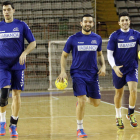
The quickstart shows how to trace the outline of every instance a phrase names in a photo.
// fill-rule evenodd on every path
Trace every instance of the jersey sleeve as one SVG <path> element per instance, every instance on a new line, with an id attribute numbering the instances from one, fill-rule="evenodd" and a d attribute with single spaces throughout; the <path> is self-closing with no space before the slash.
<path id="1" fill-rule="evenodd" d="M 23 21 L 24 27 L 24 36 L 28 42 L 29 43 L 35 41 L 35 39 L 28 25 L 24 22 Z"/>
<path id="2" fill-rule="evenodd" d="M 115 49 L 115 45 L 116 43 L 115 42 L 114 33 L 110 35 L 107 47 L 108 50 L 114 51 Z"/>
<path id="3" fill-rule="evenodd" d="M 99 43 L 100 41 L 97 51 L 101 51 L 102 49 L 102 38 L 100 36 Z"/>
<path id="4" fill-rule="evenodd" d="M 67 53 L 71 53 L 70 52 L 72 49 L 72 36 L 71 36 L 68 38 L 63 50 L 64 51 Z"/>

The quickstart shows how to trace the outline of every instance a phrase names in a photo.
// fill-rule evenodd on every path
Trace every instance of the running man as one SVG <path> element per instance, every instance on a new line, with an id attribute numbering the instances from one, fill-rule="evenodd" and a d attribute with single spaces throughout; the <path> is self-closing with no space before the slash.
<path id="1" fill-rule="evenodd" d="M 126 116 L 130 121 L 131 126 L 133 127 L 137 127 L 137 121 L 136 121 L 134 113 L 135 105 L 137 97 L 137 93 L 138 73 L 138 55 L 137 51 L 138 47 L 138 44 L 140 44 L 140 34 L 139 32 L 132 29 L 130 29 L 130 18 L 128 13 L 126 12 L 122 12 L 119 16 L 119 21 L 120 29 L 112 33 L 110 36 L 107 48 L 107 54 L 108 60 L 113 70 L 112 71 L 113 79 L 113 83 L 115 87 L 115 95 L 114 100 L 116 112 L 116 124 L 119 129 L 124 129 L 124 125 L 122 119 L 121 108 L 122 102 L 122 98 L 124 91 L 124 86 L 127 82 L 130 94 L 129 99 L 129 104 L 128 113 Z"/>
<path id="2" fill-rule="evenodd" d="M 66 67 L 66 59 L 70 52 L 71 50 L 72 52 L 72 56 L 73 58 L 71 67 L 70 72 L 72 78 L 73 84 L 73 85 L 74 96 L 76 96 L 78 101 L 77 104 L 76 110 L 77 122 L 77 137 L 87 137 L 87 134 L 84 132 L 83 123 L 84 114 L 85 106 L 86 101 L 96 107 L 99 106 L 100 102 L 100 98 L 101 98 L 99 85 L 98 76 L 105 76 L 105 70 L 106 68 L 101 46 L 102 46 L 102 40 L 100 36 L 92 32 L 91 31 L 91 30 L 94 25 L 93 17 L 89 14 L 87 14 L 82 17 L 82 22 L 81 20 L 80 24 L 83 30 L 69 37 L 66 43 L 62 53 L 61 60 L 61 72 L 57 79 L 62 82 L 66 78 L 67 80 Z M 97 63 L 97 55 L 101 66 L 100 70 L 98 70 Z"/>

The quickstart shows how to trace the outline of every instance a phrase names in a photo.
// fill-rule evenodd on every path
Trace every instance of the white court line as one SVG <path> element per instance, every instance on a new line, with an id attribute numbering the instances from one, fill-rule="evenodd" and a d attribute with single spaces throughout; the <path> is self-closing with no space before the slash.
<path id="1" fill-rule="evenodd" d="M 67 117 L 72 118 L 77 117 L 75 116 L 53 116 L 53 111 L 51 106 L 50 114 L 51 112 L 51 117 L 28 117 L 26 118 L 27 117 L 23 118 L 19 118 L 22 119 L 44 119 L 42 118 L 46 119 L 50 119 L 51 118 L 51 119 L 56 118 L 69 118 Z M 85 117 L 92 117 L 97 116 L 95 117 L 100 117 L 107 116 L 105 117 L 111 116 L 115 116 L 113 115 L 85 115 Z M 107 104 L 111 105 L 115 107 L 115 105 L 114 104 L 103 101 L 100 102 L 102 102 L 106 104 Z M 139 111 L 134 111 L 138 113 L 139 113 L 139 114 L 136 115 L 140 115 L 140 114 L 140 113 Z M 128 109 L 126 107 L 122 107 L 124 109 Z M 122 116 L 125 116 L 127 114 L 122 114 Z M 52 100 L 51 99 L 51 101 L 52 101 Z"/>
<path id="2" fill-rule="evenodd" d="M 111 105 L 116 106 L 114 104 L 103 101 L 101 101 L 101 102 Z M 127 109 L 129 108 L 123 107 L 120 108 Z M 136 111 L 135 109 L 135 112 L 140 113 L 140 111 Z"/>
<path id="3" fill-rule="evenodd" d="M 51 117 L 29 117 L 25 118 L 27 117 L 23 118 L 19 118 L 22 119 L 48 119 L 52 118 L 50 119 L 55 118 L 75 118 L 77 116 L 53 116 Z M 86 115 L 83 117 L 103 117 L 114 116 L 116 115 Z M 126 116 L 126 114 L 122 114 L 122 116 Z M 136 115 L 140 115 L 140 114 L 136 114 Z M 7 119 L 8 119 L 8 118 L 7 117 Z"/>
<path id="4" fill-rule="evenodd" d="M 52 97 L 52 92 L 50 92 L 50 117 L 51 121 L 50 125 L 51 131 L 50 129 L 51 133 L 52 134 L 53 132 L 53 105 L 52 101 L 53 103 L 52 99 L 53 95 Z M 52 139 L 52 135 L 51 134 L 50 138 Z"/>
<path id="5" fill-rule="evenodd" d="M 56 100 L 60 99 L 59 98 L 52 96 L 52 98 L 54 98 Z"/>
<path id="6" fill-rule="evenodd" d="M 22 119 L 44 119 L 42 118 L 47 119 L 48 118 L 48 119 L 52 118 L 50 119 L 57 118 L 69 118 L 67 117 L 72 118 L 77 116 L 53 116 L 53 112 L 52 108 L 54 107 L 51 106 L 50 109 L 51 117 L 28 117 L 26 118 L 27 117 L 23 118 L 19 118 Z M 85 117 L 90 117 L 88 116 L 92 117 L 96 116 L 100 117 L 105 116 L 115 116 L 113 115 L 85 115 Z M 115 107 L 115 105 L 114 104 L 103 101 L 100 102 L 102 102 L 106 104 L 107 104 L 111 105 Z M 57 101 L 59 98 L 51 96 L 51 97 L 56 99 Z M 140 111 L 136 111 L 135 109 L 135 112 L 139 113 L 139 114 L 136 115 L 140 115 L 140 113 Z M 48 100 L 50 101 L 50 105 L 52 104 L 52 100 Z M 120 108 L 127 109 L 126 107 L 122 107 Z M 127 114 L 122 114 L 122 116 L 125 116 Z M 28 101 L 27 103 L 29 103 Z M 25 103 L 25 102 L 24 101 L 24 103 Z M 30 101 L 30 103 L 31 103 L 31 102 Z"/>
<path id="7" fill-rule="evenodd" d="M 24 103 L 35 103 L 47 101 L 50 102 L 50 98 L 49 100 L 40 100 L 36 102 L 21 102 L 21 104 Z M 59 98 L 53 96 L 51 97 L 55 100 L 59 100 Z M 11 104 L 13 103 L 8 103 Z"/>
<path id="8" fill-rule="evenodd" d="M 130 105 L 128 104 L 121 104 L 124 105 Z M 140 104 L 136 104 L 138 107 Z"/>

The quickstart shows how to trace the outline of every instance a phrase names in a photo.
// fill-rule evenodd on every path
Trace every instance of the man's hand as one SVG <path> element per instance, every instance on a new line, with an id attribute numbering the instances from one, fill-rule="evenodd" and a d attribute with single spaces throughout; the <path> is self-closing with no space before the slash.
<path id="1" fill-rule="evenodd" d="M 97 74 L 100 76 L 105 76 L 106 72 L 106 70 L 105 66 L 102 66 L 98 72 Z"/>
<path id="2" fill-rule="evenodd" d="M 65 78 L 68 82 L 68 78 L 66 72 L 61 72 L 59 76 L 58 75 L 57 80 L 59 80 L 59 82 L 64 82 L 64 80 Z"/>
<path id="3" fill-rule="evenodd" d="M 19 62 L 21 66 L 22 65 L 26 62 L 26 55 L 27 55 L 24 51 L 19 58 Z"/>
<path id="4" fill-rule="evenodd" d="M 114 66 L 113 68 L 117 76 L 121 78 L 123 77 L 123 74 L 120 70 L 121 67 L 123 67 L 123 65 L 121 66 Z"/>

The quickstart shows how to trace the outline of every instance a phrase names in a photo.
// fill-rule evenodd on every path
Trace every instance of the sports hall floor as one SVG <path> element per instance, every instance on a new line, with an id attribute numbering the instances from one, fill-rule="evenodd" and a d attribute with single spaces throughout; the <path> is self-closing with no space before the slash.
<path id="1" fill-rule="evenodd" d="M 76 121 L 75 110 L 77 98 L 73 96 L 73 92 L 71 91 L 39 92 L 41 93 L 22 93 L 22 104 L 19 117 L 18 130 L 19 136 L 18 140 L 140 140 L 140 90 L 138 93 L 138 97 L 137 101 L 135 114 L 139 125 L 137 128 L 131 128 L 129 121 L 125 117 L 127 112 L 129 92 L 126 89 L 123 98 L 123 109 L 122 107 L 123 120 L 125 127 L 124 131 L 118 131 L 115 122 L 115 111 L 113 102 L 114 94 L 114 90 L 110 91 L 101 91 L 102 97 L 102 101 L 99 107 L 96 108 L 88 104 L 86 105 L 84 121 L 84 128 L 89 138 L 79 139 L 76 136 Z M 10 107 L 11 105 L 11 98 L 9 98 L 9 104 L 7 108 L 7 123 L 6 134 L 4 137 L 0 137 L 0 140 L 10 140 L 10 136 L 8 130 L 9 120 L 11 113 Z M 11 139 L 12 140 L 16 139 Z"/>

